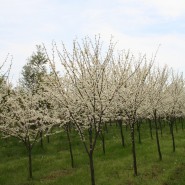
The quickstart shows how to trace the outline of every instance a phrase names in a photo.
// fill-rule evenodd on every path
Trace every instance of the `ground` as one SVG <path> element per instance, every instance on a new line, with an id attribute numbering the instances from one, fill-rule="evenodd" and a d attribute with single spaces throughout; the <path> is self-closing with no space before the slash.
<path id="1" fill-rule="evenodd" d="M 105 132 L 106 154 L 103 154 L 101 140 L 98 139 L 94 155 L 95 174 L 96 184 L 99 185 L 185 185 L 185 130 L 182 130 L 180 124 L 178 124 L 178 130 L 174 129 L 176 148 L 176 152 L 172 152 L 172 144 L 170 130 L 167 124 L 163 127 L 163 135 L 159 134 L 162 156 L 163 154 L 163 160 L 159 162 L 154 129 L 153 132 L 153 141 L 150 137 L 148 124 L 144 122 L 141 128 L 141 137 L 142 143 L 139 145 L 137 131 L 135 136 L 136 142 L 136 147 L 138 170 L 138 175 L 136 178 L 133 174 L 131 148 L 129 130 L 126 131 L 125 127 L 123 128 L 125 137 L 126 146 L 122 148 L 119 127 L 115 125 L 108 126 L 108 133 Z M 37 143 L 33 149 L 33 180 L 29 180 L 28 175 L 28 159 L 26 151 L 23 144 L 12 138 L 0 140 L 0 185 L 81 185 L 90 185 L 90 175 L 87 155 L 79 138 L 75 132 L 71 132 L 75 167 L 71 169 L 70 157 L 66 134 L 65 132 L 59 134 L 50 136 L 50 143 L 47 143 L 46 137 L 44 140 L 44 148 L 40 148 L 40 143 Z"/>

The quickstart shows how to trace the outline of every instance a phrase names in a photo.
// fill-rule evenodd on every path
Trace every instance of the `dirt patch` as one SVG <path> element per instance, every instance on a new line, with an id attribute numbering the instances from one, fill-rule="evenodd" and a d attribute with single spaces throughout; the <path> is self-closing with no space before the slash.
<path id="1" fill-rule="evenodd" d="M 176 167 L 176 168 L 170 176 L 167 181 L 162 184 L 164 185 L 178 185 L 182 178 L 184 179 L 183 176 L 184 178 L 185 170 L 185 163 L 181 163 L 181 164 Z"/>
<path id="2" fill-rule="evenodd" d="M 148 171 L 143 173 L 142 176 L 144 176 L 146 178 L 151 179 L 159 177 L 158 176 L 162 174 L 163 170 L 159 165 L 153 165 L 151 169 Z"/>
<path id="3" fill-rule="evenodd" d="M 134 185 L 134 182 L 131 180 L 127 180 L 126 183 L 126 185 Z"/>
<path id="4" fill-rule="evenodd" d="M 43 177 L 42 180 L 53 180 L 60 177 L 67 176 L 72 174 L 72 171 L 71 170 L 63 169 L 64 170 L 53 171 L 48 174 L 48 175 Z"/>

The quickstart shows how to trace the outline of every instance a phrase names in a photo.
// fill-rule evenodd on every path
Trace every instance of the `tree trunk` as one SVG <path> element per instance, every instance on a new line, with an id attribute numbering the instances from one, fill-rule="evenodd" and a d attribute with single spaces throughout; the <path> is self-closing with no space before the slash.
<path id="1" fill-rule="evenodd" d="M 163 132 L 162 131 L 162 127 L 161 118 L 159 118 L 159 124 L 161 136 L 162 137 Z"/>
<path id="2" fill-rule="evenodd" d="M 176 132 L 178 132 L 178 130 L 177 121 L 175 120 L 173 120 L 173 124 L 174 123 L 176 128 Z"/>
<path id="3" fill-rule="evenodd" d="M 74 162 L 72 148 L 71 141 L 69 133 L 69 129 L 70 129 L 68 125 L 67 126 L 67 130 L 66 128 L 67 137 L 69 146 L 71 161 L 71 167 L 74 168 Z"/>
<path id="4" fill-rule="evenodd" d="M 71 132 L 71 128 L 72 126 L 70 121 L 68 124 L 68 131 Z"/>
<path id="5" fill-rule="evenodd" d="M 89 131 L 89 149 L 90 147 L 89 154 L 89 158 L 90 166 L 91 180 L 91 185 L 95 185 L 95 179 L 94 168 L 93 153 L 94 150 L 93 145 L 93 141 L 92 128 L 90 128 Z"/>
<path id="6" fill-rule="evenodd" d="M 138 138 L 139 144 L 141 144 L 141 140 L 140 127 L 140 123 L 141 122 L 137 121 L 137 126 Z"/>
<path id="7" fill-rule="evenodd" d="M 152 128 L 152 122 L 149 118 L 149 122 L 150 134 L 151 139 L 153 139 Z"/>
<path id="8" fill-rule="evenodd" d="M 136 154 L 135 145 L 134 130 L 134 123 L 131 123 L 130 127 L 131 129 L 131 135 L 132 149 L 133 161 L 134 175 L 137 176 L 137 167 Z"/>
<path id="9" fill-rule="evenodd" d="M 122 120 L 118 120 L 119 125 L 120 129 L 120 131 L 122 142 L 122 146 L 125 147 L 125 142 L 123 133 L 122 124 Z"/>
<path id="10" fill-rule="evenodd" d="M 160 145 L 158 133 L 157 119 L 157 112 L 155 108 L 154 113 L 154 119 L 156 134 L 156 138 L 158 153 L 160 162 L 162 160 L 162 156 L 160 148 Z"/>
<path id="11" fill-rule="evenodd" d="M 170 120 L 170 131 L 172 138 L 172 139 L 173 152 L 175 152 L 175 143 L 174 134 L 173 130 L 174 120 L 172 117 Z"/>
<path id="12" fill-rule="evenodd" d="M 90 148 L 89 158 L 90 166 L 91 180 L 91 185 L 95 185 L 95 181 L 94 168 L 93 154 L 93 152 Z"/>
<path id="13" fill-rule="evenodd" d="M 28 160 L 29 158 L 28 162 L 29 176 L 30 180 L 31 179 L 33 178 L 32 171 L 32 150 L 30 142 L 28 140 Z"/>
<path id="14" fill-rule="evenodd" d="M 105 154 L 105 138 L 103 133 L 101 131 L 101 135 L 100 135 L 102 143 L 103 154 Z"/>

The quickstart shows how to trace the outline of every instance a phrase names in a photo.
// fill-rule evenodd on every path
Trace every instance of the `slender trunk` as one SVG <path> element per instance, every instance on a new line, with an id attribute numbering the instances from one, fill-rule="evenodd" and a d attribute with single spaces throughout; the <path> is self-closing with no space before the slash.
<path id="1" fill-rule="evenodd" d="M 90 170 L 91 176 L 91 185 L 95 185 L 95 179 L 94 168 L 93 153 L 94 150 L 93 145 L 93 141 L 92 128 L 90 128 L 89 131 L 89 145 L 90 149 L 89 154 Z"/>
<path id="2" fill-rule="evenodd" d="M 71 141 L 69 133 L 69 127 L 67 124 L 67 130 L 66 128 L 67 137 L 69 146 L 71 161 L 71 167 L 74 168 L 74 162 L 72 148 Z"/>
<path id="3" fill-rule="evenodd" d="M 173 130 L 174 120 L 172 117 L 170 120 L 170 130 L 172 138 L 172 139 L 173 152 L 175 152 L 175 143 L 174 134 Z"/>
<path id="4" fill-rule="evenodd" d="M 68 126 L 68 132 L 71 132 L 71 126 L 72 128 L 71 122 L 69 122 L 67 128 Z"/>
<path id="5" fill-rule="evenodd" d="M 177 121 L 175 120 L 172 121 L 175 123 L 176 132 L 178 132 L 178 130 Z"/>
<path id="6" fill-rule="evenodd" d="M 29 174 L 29 178 L 32 179 L 33 178 L 32 171 L 32 150 L 31 145 L 29 140 L 28 142 L 28 164 Z"/>
<path id="7" fill-rule="evenodd" d="M 150 134 L 151 139 L 153 139 L 152 128 L 152 122 L 149 118 L 149 122 Z"/>
<path id="8" fill-rule="evenodd" d="M 155 108 L 154 113 L 154 119 L 156 134 L 156 138 L 158 153 L 160 162 L 162 160 L 162 156 L 160 148 L 160 145 L 158 133 L 157 119 L 157 112 Z"/>
<path id="9" fill-rule="evenodd" d="M 93 152 L 90 148 L 89 158 L 90 166 L 91 180 L 91 185 L 95 185 L 95 181 L 94 168 L 93 154 Z"/>
<path id="10" fill-rule="evenodd" d="M 159 124 L 161 136 L 161 138 L 163 134 L 162 130 L 162 127 L 161 118 L 159 118 Z"/>
<path id="11" fill-rule="evenodd" d="M 120 131 L 122 142 L 122 146 L 125 147 L 125 142 L 123 133 L 122 124 L 122 120 L 118 120 L 119 125 L 120 129 Z"/>
<path id="12" fill-rule="evenodd" d="M 131 126 L 131 135 L 132 149 L 133 161 L 134 175 L 137 176 L 137 167 L 136 154 L 135 145 L 134 130 L 134 123 L 131 123 L 130 128 Z"/>
<path id="13" fill-rule="evenodd" d="M 140 123 L 141 122 L 137 121 L 137 126 L 138 138 L 139 144 L 141 144 L 141 140 L 140 127 Z"/>
<path id="14" fill-rule="evenodd" d="M 103 154 L 105 154 L 105 138 L 103 133 L 101 132 L 100 138 L 101 136 L 102 144 Z"/>

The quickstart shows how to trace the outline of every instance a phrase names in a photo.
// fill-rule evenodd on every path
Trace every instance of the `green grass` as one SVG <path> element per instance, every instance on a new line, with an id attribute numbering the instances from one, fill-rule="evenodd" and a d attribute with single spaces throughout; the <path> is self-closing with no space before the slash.
<path id="1" fill-rule="evenodd" d="M 172 153 L 172 144 L 168 125 L 163 130 L 163 137 L 159 135 L 162 153 L 163 157 L 163 161 L 159 161 L 156 144 L 154 130 L 153 133 L 154 138 L 152 141 L 149 134 L 148 125 L 145 124 L 141 126 L 141 134 L 142 144 L 138 144 L 137 131 L 136 134 L 136 147 L 138 170 L 138 175 L 136 178 L 133 174 L 131 148 L 129 131 L 124 130 L 126 145 L 124 149 L 121 145 L 121 139 L 119 129 L 119 127 L 113 126 L 108 126 L 108 133 L 105 133 L 106 150 L 106 154 L 103 155 L 101 141 L 98 139 L 94 155 L 95 174 L 96 184 L 99 185 L 185 185 L 185 130 L 181 130 L 179 125 L 178 133 L 174 130 L 176 145 L 176 152 Z M 23 144 L 14 139 L 0 140 L 0 185 L 86 185 L 90 184 L 90 175 L 87 155 L 79 138 L 76 133 L 72 133 L 72 140 L 75 168 L 71 168 L 70 158 L 67 141 L 65 132 L 51 136 L 49 145 L 44 139 L 44 150 L 40 146 L 38 142 L 33 149 L 33 180 L 28 179 L 28 164 L 27 154 Z"/>

